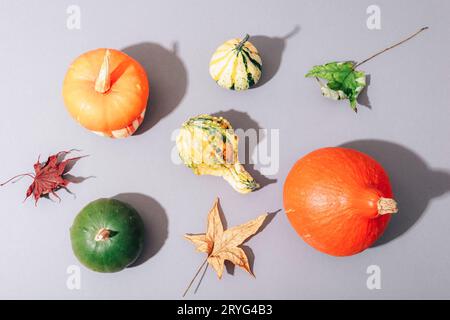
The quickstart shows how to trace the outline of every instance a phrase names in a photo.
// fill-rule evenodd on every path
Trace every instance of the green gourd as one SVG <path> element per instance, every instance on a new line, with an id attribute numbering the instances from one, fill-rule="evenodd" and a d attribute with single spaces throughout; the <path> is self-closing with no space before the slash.
<path id="1" fill-rule="evenodd" d="M 257 49 L 249 40 L 249 35 L 247 35 L 242 39 L 236 38 L 227 41 L 217 48 L 210 61 L 209 68 L 210 75 L 217 83 L 220 86 L 227 89 L 240 91 L 241 90 L 246 90 L 255 85 L 260 80 L 262 67 L 262 61 Z"/>
<path id="2" fill-rule="evenodd" d="M 118 200 L 112 199 L 99 199 L 90 203 L 82 209 L 75 219 L 70 231 L 73 252 L 80 262 L 88 268 L 94 271 L 108 273 L 121 271 L 135 261 L 139 256 L 142 251 L 144 242 L 144 225 L 142 220 L 137 211 L 129 205 Z"/>

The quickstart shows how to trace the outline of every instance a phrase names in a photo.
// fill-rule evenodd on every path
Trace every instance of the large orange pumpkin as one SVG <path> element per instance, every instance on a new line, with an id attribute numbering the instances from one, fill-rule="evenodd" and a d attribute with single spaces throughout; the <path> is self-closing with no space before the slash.
<path id="1" fill-rule="evenodd" d="M 289 173 L 284 184 L 284 206 L 289 220 L 296 231 L 308 244 L 320 251 L 335 256 L 348 256 L 361 252 L 373 244 L 383 233 L 393 213 L 397 212 L 397 205 L 393 197 L 391 186 L 388 176 L 380 164 L 372 158 L 365 154 L 355 150 L 337 147 L 317 149 L 298 160 Z"/>
<path id="2" fill-rule="evenodd" d="M 104 136 L 116 138 L 127 137 L 135 132 L 144 119 L 149 92 L 148 80 L 144 69 L 139 63 L 124 53 L 113 49 L 98 49 L 84 53 L 76 59 L 69 68 L 65 77 L 63 87 L 63 96 L 66 107 L 73 118 L 90 131 Z"/>

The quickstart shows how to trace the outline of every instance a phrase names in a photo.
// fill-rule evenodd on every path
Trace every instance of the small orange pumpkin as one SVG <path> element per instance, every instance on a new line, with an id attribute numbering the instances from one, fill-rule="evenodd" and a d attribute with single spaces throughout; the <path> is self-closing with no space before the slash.
<path id="1" fill-rule="evenodd" d="M 361 252 L 373 244 L 382 234 L 387 226 L 392 214 L 397 212 L 397 205 L 393 197 L 390 181 L 385 171 L 379 163 L 367 155 L 355 150 L 337 147 L 319 149 L 310 153 L 297 161 L 287 176 L 284 186 L 284 206 L 289 220 L 296 231 L 308 244 L 320 251 L 335 256 L 348 256 Z"/>
<path id="2" fill-rule="evenodd" d="M 116 138 L 128 137 L 136 131 L 144 119 L 149 92 L 148 80 L 144 69 L 139 63 L 124 53 L 113 49 L 97 49 L 85 53 L 74 60 L 66 74 L 63 85 L 63 96 L 66 107 L 72 117 L 88 130 L 104 136 Z"/>

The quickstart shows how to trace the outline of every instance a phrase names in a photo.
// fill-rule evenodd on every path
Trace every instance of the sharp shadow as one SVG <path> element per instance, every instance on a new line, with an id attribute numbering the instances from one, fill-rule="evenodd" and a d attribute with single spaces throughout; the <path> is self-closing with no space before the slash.
<path id="1" fill-rule="evenodd" d="M 64 175 L 71 171 L 78 161 L 89 156 L 90 155 L 86 155 L 71 157 L 67 159 L 66 159 L 70 153 L 77 152 L 81 152 L 81 150 L 76 149 L 72 149 L 67 152 L 62 152 L 57 158 L 59 163 L 60 162 L 67 161 L 66 165 L 63 172 Z"/>
<path id="2" fill-rule="evenodd" d="M 372 109 L 372 106 L 369 99 L 368 94 L 368 89 L 371 82 L 371 76 L 370 74 L 366 74 L 366 84 L 365 88 L 361 91 L 357 98 L 357 100 L 358 104 L 364 106 L 369 109 Z"/>
<path id="3" fill-rule="evenodd" d="M 67 173 L 71 171 L 78 161 L 89 156 L 90 155 L 85 155 L 74 157 L 67 159 L 66 158 L 70 153 L 75 152 L 82 152 L 78 149 L 72 149 L 67 152 L 61 153 L 58 157 L 58 162 L 67 161 L 66 165 L 64 169 L 62 177 L 70 183 L 73 184 L 78 184 L 92 178 L 97 178 L 94 176 L 89 176 L 85 177 L 81 176 L 77 176 Z M 57 192 L 63 189 L 69 194 L 76 198 L 76 194 L 72 192 L 68 186 L 62 186 L 53 191 Z M 50 194 L 46 197 L 42 197 L 55 202 L 50 198 Z M 57 195 L 57 199 L 60 203 L 61 199 Z"/>
<path id="4" fill-rule="evenodd" d="M 249 241 L 255 236 L 262 232 L 271 222 L 275 217 L 277 213 L 281 211 L 281 209 L 279 209 L 274 212 L 268 213 L 268 215 L 264 222 L 258 231 L 253 235 L 246 239 L 244 243 L 248 242 Z M 249 262 L 251 272 L 254 274 L 253 269 L 254 271 L 254 266 L 255 256 L 253 251 L 250 247 L 245 245 L 240 246 L 246 254 Z M 234 275 L 235 269 L 235 265 L 229 261 L 225 261 L 225 265 L 227 273 L 231 275 Z"/>
<path id="5" fill-rule="evenodd" d="M 186 92 L 188 80 L 187 71 L 182 61 L 177 54 L 177 43 L 174 43 L 173 48 L 169 50 L 156 43 L 145 42 L 127 47 L 121 50 L 139 62 L 145 68 L 149 82 L 150 91 L 146 114 L 143 122 L 135 134 L 139 135 L 144 133 L 173 111 L 181 102 Z"/>
<path id="6" fill-rule="evenodd" d="M 282 209 L 278 209 L 278 210 L 272 212 L 268 212 L 268 214 L 266 218 L 261 226 L 257 232 L 246 240 L 246 241 L 250 241 L 252 238 L 260 233 L 265 230 L 265 229 L 272 221 L 279 212 L 283 210 Z"/>
<path id="7" fill-rule="evenodd" d="M 218 210 L 221 222 L 222 222 L 222 227 L 223 225 L 224 230 L 228 229 L 228 223 L 226 218 L 222 207 L 221 204 L 220 198 L 218 198 Z"/>
<path id="8" fill-rule="evenodd" d="M 229 261 L 227 260 L 226 259 L 224 263 L 227 274 L 234 276 L 235 270 L 235 265 Z M 242 245 L 241 248 L 243 247 Z"/>
<path id="9" fill-rule="evenodd" d="M 253 251 L 249 246 L 243 245 L 241 247 L 245 253 L 248 259 L 249 263 L 250 269 L 253 275 L 254 275 L 254 266 L 255 256 Z M 234 265 L 233 266 L 234 268 Z"/>
<path id="10" fill-rule="evenodd" d="M 137 193 L 123 193 L 117 195 L 113 198 L 129 204 L 138 211 L 144 223 L 145 230 L 144 247 L 142 253 L 134 263 L 130 267 L 139 266 L 157 254 L 164 244 L 168 237 L 168 217 L 163 207 L 154 199 L 146 195 Z"/>
<path id="11" fill-rule="evenodd" d="M 450 171 L 430 168 L 417 154 L 401 145 L 390 142 L 378 140 L 356 140 L 340 146 L 358 150 L 368 154 L 377 160 L 385 169 L 389 175 L 394 194 L 394 198 L 398 201 L 399 207 L 399 212 L 393 215 L 390 223 L 382 237 L 376 242 L 374 246 L 382 245 L 402 235 L 414 225 L 421 217 L 424 213 L 430 201 L 435 198 L 441 196 L 450 191 Z"/>
<path id="12" fill-rule="evenodd" d="M 89 176 L 85 177 L 81 176 L 77 176 L 67 173 L 68 172 L 74 167 L 77 162 L 83 158 L 87 157 L 87 154 L 86 156 L 82 156 L 74 158 L 68 159 L 68 161 L 63 174 L 63 178 L 68 181 L 72 184 L 79 184 L 87 180 L 92 178 L 96 178 L 96 176 Z M 64 190 L 75 198 L 76 198 L 76 194 L 72 192 L 69 188 L 69 187 L 65 186 L 60 188 Z M 78 151 L 80 150 L 75 150 Z"/>
<path id="13" fill-rule="evenodd" d="M 263 85 L 269 81 L 275 76 L 279 69 L 281 64 L 282 58 L 283 53 L 285 49 L 287 40 L 292 37 L 296 35 L 300 30 L 300 26 L 296 25 L 293 30 L 286 35 L 282 37 L 270 37 L 262 35 L 251 36 L 249 40 L 257 49 L 261 57 L 262 61 L 262 72 L 260 81 L 252 88 L 257 88 Z"/>
<path id="14" fill-rule="evenodd" d="M 64 174 L 64 178 L 71 183 L 76 184 L 82 183 L 83 182 L 89 179 L 96 178 L 96 176 L 89 176 L 85 177 L 79 176 L 75 176 L 71 174 Z"/>
<path id="15" fill-rule="evenodd" d="M 277 179 L 272 179 L 265 176 L 258 170 L 252 160 L 252 156 L 257 150 L 257 146 L 265 137 L 264 132 L 256 121 L 251 118 L 247 113 L 231 109 L 227 111 L 220 111 L 211 115 L 225 118 L 230 122 L 239 138 L 239 159 L 253 178 L 260 184 L 260 189 L 270 184 L 277 182 Z M 256 136 L 254 136 L 255 141 L 251 141 L 250 135 L 246 138 L 246 134 L 250 129 L 255 131 Z"/>
<path id="16" fill-rule="evenodd" d="M 89 179 L 96 178 L 96 176 L 87 176 L 89 177 L 76 176 L 69 174 L 64 174 L 63 176 L 65 180 L 69 181 L 72 184 L 78 184 L 83 182 Z M 76 199 L 76 194 L 70 190 L 71 189 L 67 186 L 63 186 L 65 187 L 61 187 L 54 191 L 59 191 L 60 189 L 64 189 L 67 193 L 71 195 Z"/>

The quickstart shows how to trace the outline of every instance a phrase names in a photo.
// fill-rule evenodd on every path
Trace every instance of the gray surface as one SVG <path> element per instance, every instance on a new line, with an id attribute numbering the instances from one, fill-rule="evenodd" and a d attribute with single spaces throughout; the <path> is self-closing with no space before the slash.
<path id="1" fill-rule="evenodd" d="M 233 277 L 227 273 L 221 281 L 208 271 L 195 298 L 450 298 L 450 215 L 450 173 L 449 44 L 448 1 L 377 1 L 382 13 L 382 30 L 373 32 L 366 28 L 366 9 L 373 1 L 235 1 L 77 1 L 82 11 L 82 30 L 66 30 L 66 7 L 75 1 L 11 1 L 0 0 L 0 20 L 2 61 L 0 146 L 2 151 L 0 175 L 2 179 L 30 169 L 36 156 L 77 147 L 92 156 L 76 163 L 72 174 L 97 177 L 71 187 L 77 199 L 61 191 L 61 204 L 43 200 L 35 208 L 32 200 L 22 203 L 28 180 L 0 189 L 0 211 L 2 218 L 0 237 L 0 298 L 178 298 L 203 259 L 182 236 L 185 232 L 204 231 L 206 214 L 215 197 L 219 194 L 229 225 L 234 225 L 248 220 L 263 212 L 282 208 L 282 182 L 293 163 L 301 156 L 319 147 L 349 144 L 375 155 L 390 173 L 401 210 L 379 245 L 353 257 L 335 258 L 314 251 L 298 238 L 281 211 L 260 235 L 248 242 L 256 258 L 254 262 L 255 280 L 237 268 Z M 68 65 L 80 53 L 98 47 L 120 48 L 141 60 L 148 70 L 151 87 L 149 117 L 140 134 L 125 140 L 110 140 L 93 135 L 77 125 L 65 110 L 60 93 L 62 81 Z M 194 176 L 186 167 L 172 164 L 170 156 L 173 145 L 171 134 L 187 117 L 205 112 L 213 113 L 235 109 L 228 114 L 236 127 L 256 127 L 280 130 L 280 171 L 267 179 L 278 179 L 259 191 L 245 196 L 236 193 L 220 178 Z M 98 274 L 82 268 L 82 290 L 68 290 L 66 268 L 78 263 L 71 250 L 68 230 L 77 212 L 90 200 L 118 195 L 142 210 L 154 244 L 148 247 L 140 264 L 117 274 Z M 374 60 L 363 67 L 372 77 L 367 93 L 372 109 L 361 107 L 358 115 L 353 114 L 345 103 L 337 103 L 321 98 L 315 81 L 302 77 L 309 67 L 332 60 L 362 59 L 424 25 L 430 26 L 430 30 L 404 45 Z M 221 42 L 246 32 L 258 37 L 254 42 L 261 52 L 266 69 L 262 86 L 242 93 L 220 89 L 208 76 L 208 62 L 213 51 Z M 366 268 L 372 264 L 380 265 L 382 273 L 382 290 L 366 289 Z M 301 29 L 284 42 L 281 38 L 297 26 Z M 177 53 L 171 51 L 176 43 Z"/>

